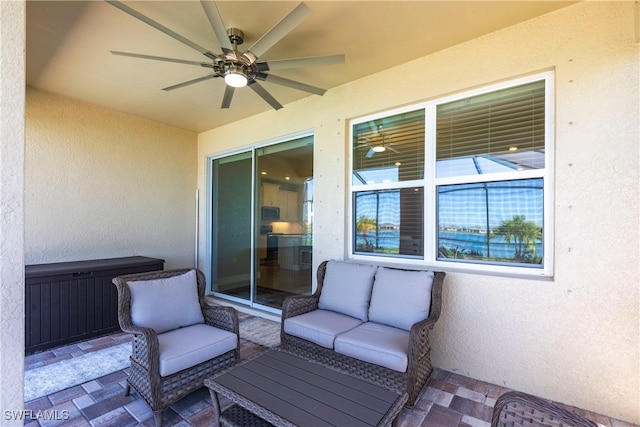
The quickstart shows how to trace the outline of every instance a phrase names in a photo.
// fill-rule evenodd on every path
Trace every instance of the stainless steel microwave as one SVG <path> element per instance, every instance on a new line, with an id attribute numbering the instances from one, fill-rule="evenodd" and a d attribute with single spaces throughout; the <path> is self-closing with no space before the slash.
<path id="1" fill-rule="evenodd" d="M 261 209 L 261 219 L 264 220 L 276 221 L 280 219 L 280 209 L 279 207 L 267 206 L 262 206 Z"/>

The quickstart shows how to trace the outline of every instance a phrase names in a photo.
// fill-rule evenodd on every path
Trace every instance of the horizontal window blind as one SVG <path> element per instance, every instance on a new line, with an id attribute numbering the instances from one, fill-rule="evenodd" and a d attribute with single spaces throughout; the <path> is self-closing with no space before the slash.
<path id="1" fill-rule="evenodd" d="M 355 125 L 353 133 L 353 185 L 372 184 L 387 182 L 396 182 L 422 179 L 424 175 L 425 118 L 424 109 L 418 111 L 400 114 L 382 119 L 373 120 Z"/>
<path id="2" fill-rule="evenodd" d="M 544 168 L 545 124 L 545 81 L 537 81 L 531 83 L 447 103 L 437 106 L 437 131 L 436 152 L 438 177 L 448 177 Z"/>

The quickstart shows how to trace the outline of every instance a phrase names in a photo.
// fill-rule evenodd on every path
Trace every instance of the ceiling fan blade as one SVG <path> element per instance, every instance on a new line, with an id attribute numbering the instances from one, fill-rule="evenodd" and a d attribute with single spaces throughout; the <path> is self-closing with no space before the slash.
<path id="1" fill-rule="evenodd" d="M 201 0 L 201 4 L 205 12 L 223 51 L 226 54 L 233 54 L 234 52 L 233 46 L 230 40 L 224 23 L 222 19 L 216 4 L 214 1 Z"/>
<path id="2" fill-rule="evenodd" d="M 265 89 L 255 81 L 248 85 L 253 90 L 276 110 L 283 108 L 283 106 Z"/>
<path id="3" fill-rule="evenodd" d="M 383 124 L 381 120 L 375 120 L 369 122 L 369 126 L 372 132 L 379 136 L 381 135 L 380 130 L 383 126 Z"/>
<path id="4" fill-rule="evenodd" d="M 372 158 L 375 153 L 375 152 L 371 147 L 365 156 L 367 158 Z"/>
<path id="5" fill-rule="evenodd" d="M 221 106 L 221 109 L 227 109 L 230 107 L 232 99 L 234 94 L 235 88 L 231 86 L 227 85 L 225 85 L 225 90 Z"/>
<path id="6" fill-rule="evenodd" d="M 209 57 L 213 59 L 217 56 L 203 47 L 193 42 L 146 16 L 116 0 L 104 0 L 108 3 L 114 6 L 145 23 L 173 38 Z"/>
<path id="7" fill-rule="evenodd" d="M 171 58 L 140 54 L 127 52 L 117 51 L 109 51 L 114 55 L 145 59 L 161 61 L 177 63 L 200 66 L 204 67 L 213 68 L 213 64 L 209 63 Z"/>
<path id="8" fill-rule="evenodd" d="M 389 145 L 385 145 L 385 148 L 397 154 L 401 153 L 400 152 L 399 150 L 398 152 L 398 150 L 394 148 Z"/>
<path id="9" fill-rule="evenodd" d="M 167 91 L 169 91 L 184 87 L 193 84 L 207 80 L 212 78 L 219 77 L 215 74 L 210 74 L 208 75 L 180 83 L 178 84 L 163 88 L 162 90 Z"/>
<path id="10" fill-rule="evenodd" d="M 269 70 L 274 70 L 294 68 L 313 66 L 329 65 L 334 64 L 341 64 L 345 62 L 345 54 L 340 55 L 320 56 L 310 57 L 275 60 L 269 60 L 267 64 Z"/>
<path id="11" fill-rule="evenodd" d="M 306 84 L 270 74 L 267 74 L 265 80 L 269 82 L 311 93 L 317 94 L 321 96 L 327 91 L 324 89 L 320 88 Z"/>
<path id="12" fill-rule="evenodd" d="M 248 49 L 255 57 L 259 57 L 267 51 L 297 26 L 312 13 L 310 9 L 305 3 L 301 3 L 268 31 Z"/>

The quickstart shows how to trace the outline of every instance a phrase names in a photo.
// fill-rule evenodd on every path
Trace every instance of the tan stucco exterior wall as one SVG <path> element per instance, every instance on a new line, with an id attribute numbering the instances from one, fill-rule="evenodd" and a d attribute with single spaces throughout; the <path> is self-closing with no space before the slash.
<path id="1" fill-rule="evenodd" d="M 346 243 L 347 136 L 348 119 L 540 71 L 555 70 L 555 266 L 554 278 L 544 280 L 450 272 L 445 282 L 443 313 L 433 335 L 433 361 L 440 368 L 591 410 L 640 424 L 640 323 L 639 264 L 640 124 L 638 6 L 632 2 L 584 2 L 328 91 L 323 97 L 309 97 L 277 111 L 271 111 L 198 135 L 198 187 L 205 190 L 206 156 L 308 129 L 315 130 L 315 194 L 314 265 L 328 258 L 344 258 Z M 201 262 L 204 266 L 205 221 L 201 221 Z"/>
<path id="2" fill-rule="evenodd" d="M 23 239 L 24 223 L 23 219 L 24 161 L 24 120 L 25 38 L 24 34 L 25 8 L 25 1 L 0 1 L 0 201 L 0 420 L 2 426 L 24 425 L 18 417 L 5 417 L 5 410 L 23 410 L 24 331 L 24 298 Z"/>
<path id="3" fill-rule="evenodd" d="M 177 128 L 28 88 L 26 97 L 25 196 L 25 264 L 33 264 L 140 255 L 165 259 L 165 268 L 192 267 L 194 263 L 196 164 L 197 134 Z"/>

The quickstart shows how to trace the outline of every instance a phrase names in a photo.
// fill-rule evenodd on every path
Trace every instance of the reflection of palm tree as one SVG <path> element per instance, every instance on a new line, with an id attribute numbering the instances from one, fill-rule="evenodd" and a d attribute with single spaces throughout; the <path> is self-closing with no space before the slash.
<path id="1" fill-rule="evenodd" d="M 518 260 L 524 259 L 526 255 L 536 252 L 536 243 L 542 240 L 542 229 L 533 221 L 527 221 L 523 215 L 515 215 L 512 219 L 504 220 L 492 233 L 492 237 L 499 236 L 503 237 L 507 245 L 514 244 L 515 250 L 514 258 Z"/>
<path id="2" fill-rule="evenodd" d="M 373 244 L 368 240 L 367 236 L 370 231 L 377 229 L 377 224 L 375 220 L 364 216 L 360 216 L 356 223 L 356 229 L 361 235 L 364 241 L 365 247 L 369 251 L 373 249 Z"/>

